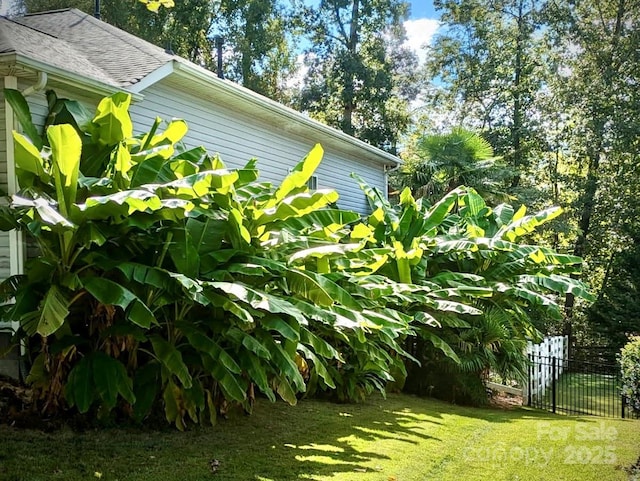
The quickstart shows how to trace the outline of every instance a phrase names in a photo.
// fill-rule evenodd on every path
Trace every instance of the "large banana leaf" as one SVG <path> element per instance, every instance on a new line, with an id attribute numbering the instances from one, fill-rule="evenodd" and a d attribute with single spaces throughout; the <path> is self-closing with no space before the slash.
<path id="1" fill-rule="evenodd" d="M 33 175 L 46 184 L 49 182 L 50 176 L 45 167 L 44 161 L 37 147 L 26 137 L 16 132 L 13 132 L 14 144 L 14 154 L 18 177 L 21 187 L 26 187 L 32 185 L 32 182 L 28 180 L 24 173 L 28 173 Z"/>
<path id="2" fill-rule="evenodd" d="M 298 217 L 313 212 L 330 204 L 337 202 L 339 197 L 336 191 L 330 190 L 318 190 L 310 193 L 302 193 L 290 196 L 284 199 L 275 206 L 262 211 L 256 220 L 256 225 L 260 226 L 271 223 L 275 221 L 281 221 L 289 219 L 291 217 Z"/>
<path id="3" fill-rule="evenodd" d="M 100 143 L 112 146 L 133 136 L 133 126 L 128 111 L 131 99 L 130 94 L 121 93 L 117 93 L 102 100 L 99 104 L 96 111 L 96 115 L 93 120 L 95 127 L 95 135 Z"/>
<path id="4" fill-rule="evenodd" d="M 316 144 L 303 161 L 298 164 L 283 181 L 275 193 L 272 200 L 270 200 L 264 208 L 270 208 L 279 204 L 294 190 L 305 186 L 318 167 L 322 159 L 324 152 L 320 145 Z"/>
<path id="5" fill-rule="evenodd" d="M 282 298 L 263 292 L 258 291 L 238 283 L 220 282 L 210 282 L 209 285 L 224 292 L 237 300 L 249 304 L 252 308 L 275 314 L 283 314 L 291 316 L 303 325 L 307 325 L 307 320 L 301 311 L 297 309 L 294 305 Z"/>
<path id="6" fill-rule="evenodd" d="M 118 306 L 125 310 L 126 317 L 132 322 L 137 325 L 144 328 L 150 328 L 152 324 L 157 324 L 157 321 L 152 313 L 143 301 L 130 291 L 124 287 L 106 278 L 92 277 L 87 279 L 83 280 L 83 286 L 95 299 L 105 305 L 113 305 Z"/>
<path id="7" fill-rule="evenodd" d="M 71 206 L 75 203 L 76 199 L 80 161 L 82 150 L 82 142 L 76 130 L 71 125 L 54 125 L 47 128 L 47 135 L 51 148 L 51 172 L 54 180 L 60 212 L 63 216 L 68 218 L 71 210 Z"/>
<path id="8" fill-rule="evenodd" d="M 39 318 L 37 324 L 37 331 L 41 336 L 46 337 L 54 333 L 63 326 L 69 312 L 70 300 L 65 294 L 57 285 L 53 284 L 49 288 L 42 301 L 39 308 Z"/>
<path id="9" fill-rule="evenodd" d="M 32 121 L 32 117 L 28 103 L 22 94 L 18 90 L 12 89 L 4 89 L 3 91 L 4 97 L 11 107 L 24 132 L 38 152 L 42 147 L 42 139 L 36 127 Z"/>
<path id="10" fill-rule="evenodd" d="M 171 374 L 175 375 L 180 381 L 183 387 L 188 388 L 192 386 L 192 377 L 187 366 L 184 362 L 181 352 L 173 345 L 161 337 L 159 336 L 151 336 L 150 340 L 153 347 L 153 352 L 164 368 Z"/>

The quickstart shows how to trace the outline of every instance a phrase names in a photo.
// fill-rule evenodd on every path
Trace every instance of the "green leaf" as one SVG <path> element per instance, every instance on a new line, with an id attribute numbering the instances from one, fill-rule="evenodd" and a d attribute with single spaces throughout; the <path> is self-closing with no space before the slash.
<path id="1" fill-rule="evenodd" d="M 18 90 L 12 89 L 3 89 L 4 97 L 11 107 L 26 136 L 30 139 L 32 143 L 39 152 L 42 148 L 43 144 L 41 136 L 32 121 L 32 115 L 28 103 L 22 94 Z"/>
<path id="2" fill-rule="evenodd" d="M 453 350 L 449 344 L 441 338 L 432 332 L 428 330 L 422 330 L 420 335 L 429 341 L 437 348 L 441 351 L 448 357 L 454 361 L 459 364 L 460 360 L 457 354 Z"/>
<path id="3" fill-rule="evenodd" d="M 105 404 L 110 409 L 116 406 L 118 393 L 120 395 L 131 404 L 135 404 L 135 398 L 132 381 L 128 376 L 124 365 L 119 361 L 100 352 L 95 352 L 91 357 L 93 376 L 93 380 L 98 394 Z"/>
<path id="4" fill-rule="evenodd" d="M 429 209 L 426 215 L 426 221 L 423 227 L 425 233 L 434 228 L 440 226 L 449 213 L 457 203 L 460 195 L 464 192 L 460 187 L 451 191 Z"/>
<path id="5" fill-rule="evenodd" d="M 331 306 L 334 302 L 334 301 L 330 294 L 306 272 L 298 269 L 286 269 L 286 280 L 290 291 L 303 297 L 320 306 Z"/>
<path id="6" fill-rule="evenodd" d="M 246 353 L 240 357 L 240 359 L 243 369 L 249 374 L 251 381 L 255 383 L 262 393 L 263 392 L 271 402 L 275 402 L 276 398 L 269 384 L 267 373 L 265 369 L 265 363 L 252 354 Z"/>
<path id="7" fill-rule="evenodd" d="M 292 358 L 283 348 L 281 344 L 277 343 L 274 339 L 269 336 L 265 336 L 260 340 L 270 351 L 273 363 L 284 376 L 294 384 L 298 392 L 305 392 L 306 388 L 305 384 L 296 364 Z"/>
<path id="8" fill-rule="evenodd" d="M 238 332 L 241 339 L 241 344 L 247 349 L 255 354 L 262 359 L 269 360 L 271 357 L 269 350 L 263 345 L 255 338 L 249 334 L 244 332 L 237 328 L 232 328 L 232 332 Z"/>
<path id="9" fill-rule="evenodd" d="M 157 324 L 157 320 L 149 309 L 137 296 L 127 289 L 108 279 L 97 277 L 92 277 L 83 281 L 84 288 L 97 300 L 105 305 L 115 305 L 124 309 L 128 319 L 135 324 L 139 326 L 147 329 L 153 324 Z"/>
<path id="10" fill-rule="evenodd" d="M 218 382 L 220 388 L 221 388 L 227 399 L 243 402 L 246 398 L 246 388 L 237 376 L 231 373 L 219 362 L 207 354 L 203 352 L 202 357 L 204 367 Z"/>
<path id="11" fill-rule="evenodd" d="M 139 422 L 143 420 L 150 412 L 158 394 L 159 385 L 158 381 L 160 372 L 160 367 L 158 363 L 154 361 L 146 364 L 135 371 L 134 390 L 135 403 L 133 407 L 134 418 Z"/>
<path id="12" fill-rule="evenodd" d="M 131 99 L 129 94 L 119 92 L 109 97 L 103 99 L 98 105 L 95 116 L 92 122 L 96 127 L 94 135 L 101 144 L 114 145 L 133 136 L 133 126 L 128 111 Z"/>
<path id="13" fill-rule="evenodd" d="M 279 317 L 273 316 L 269 316 L 262 319 L 261 323 L 266 329 L 278 332 L 282 337 L 291 341 L 298 341 L 300 338 L 299 326 L 296 325 L 294 326 Z"/>
<path id="14" fill-rule="evenodd" d="M 282 221 L 294 217 L 300 217 L 315 211 L 337 201 L 339 197 L 337 191 L 327 190 L 318 190 L 311 193 L 304 193 L 293 195 L 282 200 L 274 207 L 265 209 L 262 213 L 256 220 L 256 225 L 264 225 L 276 221 Z"/>
<path id="15" fill-rule="evenodd" d="M 188 277 L 195 278 L 199 277 L 200 259 L 197 248 L 186 226 L 170 230 L 173 235 L 169 249 L 169 253 L 177 271 Z"/>
<path id="16" fill-rule="evenodd" d="M 276 381 L 276 390 L 277 392 L 283 400 L 293 406 L 297 404 L 297 400 L 296 393 L 291 384 L 284 376 L 279 376 Z"/>
<path id="17" fill-rule="evenodd" d="M 199 330 L 184 324 L 180 324 L 179 327 L 185 334 L 192 346 L 199 351 L 207 353 L 212 358 L 217 360 L 229 371 L 236 374 L 241 374 L 242 370 L 233 357 L 231 356 L 212 339 Z"/>
<path id="18" fill-rule="evenodd" d="M 318 374 L 324 381 L 327 386 L 335 390 L 335 384 L 326 367 L 322 360 L 317 356 L 309 349 L 305 345 L 299 344 L 298 348 L 303 352 L 305 356 L 308 360 L 312 361 L 314 367 Z"/>
<path id="19" fill-rule="evenodd" d="M 50 175 L 46 172 L 43 160 L 37 147 L 24 136 L 14 131 L 13 133 L 15 160 L 17 169 L 36 175 L 42 182 L 48 183 L 50 179 Z M 27 187 L 27 185 L 22 185 L 22 187 Z"/>
<path id="20" fill-rule="evenodd" d="M 37 327 L 37 331 L 42 337 L 46 337 L 56 332 L 64 323 L 69 312 L 70 301 L 59 288 L 56 284 L 52 284 L 49 288 L 45 296 L 40 305 L 40 312 Z"/>
<path id="21" fill-rule="evenodd" d="M 249 304 L 253 308 L 276 314 L 283 314 L 290 315 L 303 325 L 307 324 L 307 320 L 301 311 L 299 310 L 289 302 L 277 296 L 255 290 L 239 283 L 219 282 L 212 282 L 208 284 L 217 289 L 219 289 L 239 300 Z"/>
<path id="22" fill-rule="evenodd" d="M 90 407 L 95 398 L 92 368 L 90 358 L 86 357 L 79 361 L 69 374 L 65 388 L 65 398 L 71 407 L 76 406 L 80 413 L 86 413 Z"/>
<path id="23" fill-rule="evenodd" d="M 268 208 L 275 206 L 285 199 L 291 192 L 298 188 L 305 187 L 307 183 L 318 167 L 322 160 L 324 152 L 320 144 L 316 144 L 306 157 L 300 162 L 282 182 L 280 186 L 276 191 L 272 200 L 269 201 L 266 206 Z"/>
<path id="24" fill-rule="evenodd" d="M 158 336 L 151 336 L 150 340 L 152 344 L 154 352 L 157 358 L 167 370 L 170 373 L 177 377 L 185 388 L 190 388 L 192 384 L 192 378 L 179 350 L 174 346 L 165 340 Z"/>
<path id="25" fill-rule="evenodd" d="M 55 125 L 48 128 L 47 133 L 52 153 L 51 157 L 52 169 L 52 174 L 55 183 L 57 198 L 61 214 L 65 217 L 69 217 L 71 207 L 76 201 L 80 160 L 82 149 L 82 143 L 80 138 L 75 129 L 69 125 Z"/>

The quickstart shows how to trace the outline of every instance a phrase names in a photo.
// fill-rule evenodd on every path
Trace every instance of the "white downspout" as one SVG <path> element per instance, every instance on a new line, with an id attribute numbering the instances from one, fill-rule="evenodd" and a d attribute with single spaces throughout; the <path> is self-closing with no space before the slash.
<path id="1" fill-rule="evenodd" d="M 33 85 L 26 88 L 22 93 L 25 98 L 32 94 L 43 90 L 46 86 L 48 80 L 48 76 L 45 72 L 39 71 L 38 76 L 37 82 Z"/>

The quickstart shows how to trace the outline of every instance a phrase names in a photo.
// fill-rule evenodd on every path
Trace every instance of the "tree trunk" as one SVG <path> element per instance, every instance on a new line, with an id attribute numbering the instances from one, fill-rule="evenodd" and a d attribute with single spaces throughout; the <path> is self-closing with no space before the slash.
<path id="1" fill-rule="evenodd" d="M 357 50 L 358 44 L 359 16 L 359 12 L 360 0 L 354 0 L 352 5 L 351 22 L 349 31 L 348 46 L 348 65 L 344 66 L 346 70 L 345 75 L 345 81 L 343 93 L 343 100 L 344 104 L 342 124 L 342 130 L 349 135 L 354 135 L 353 120 L 353 114 L 356 108 L 355 101 L 355 75 L 354 64 L 358 54 Z"/>
<path id="2" fill-rule="evenodd" d="M 525 42 L 525 25 L 522 1 L 520 1 L 518 7 L 518 16 L 517 20 L 518 30 L 516 43 L 515 70 L 513 86 L 513 95 L 514 103 L 512 133 L 512 140 L 513 156 L 512 160 L 514 169 L 514 175 L 512 179 L 512 187 L 517 187 L 520 182 L 520 170 L 522 162 L 521 142 L 522 132 L 522 97 L 521 93 L 522 59 L 523 50 Z"/>

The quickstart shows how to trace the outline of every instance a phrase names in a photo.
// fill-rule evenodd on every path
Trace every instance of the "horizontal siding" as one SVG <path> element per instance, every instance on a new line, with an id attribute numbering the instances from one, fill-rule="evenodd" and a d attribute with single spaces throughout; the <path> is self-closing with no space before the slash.
<path id="1" fill-rule="evenodd" d="M 209 104 L 189 94 L 161 84 L 156 84 L 143 92 L 145 99 L 131 106 L 131 113 L 137 133 L 150 128 L 157 116 L 167 120 L 173 118 L 182 118 L 188 123 L 189 131 L 184 141 L 187 147 L 203 146 L 211 153 L 218 153 L 229 168 L 240 168 L 251 158 L 257 158 L 262 181 L 278 183 L 286 176 L 290 168 L 296 165 L 316 143 L 322 144 L 323 138 L 308 139 L 287 132 L 282 125 L 270 125 L 240 114 L 222 106 Z M 335 188 L 340 195 L 339 207 L 364 213 L 369 211 L 365 197 L 349 174 L 354 171 L 373 186 L 383 189 L 385 185 L 383 167 L 373 162 L 363 161 L 336 151 L 328 150 L 317 172 L 318 188 Z"/>

